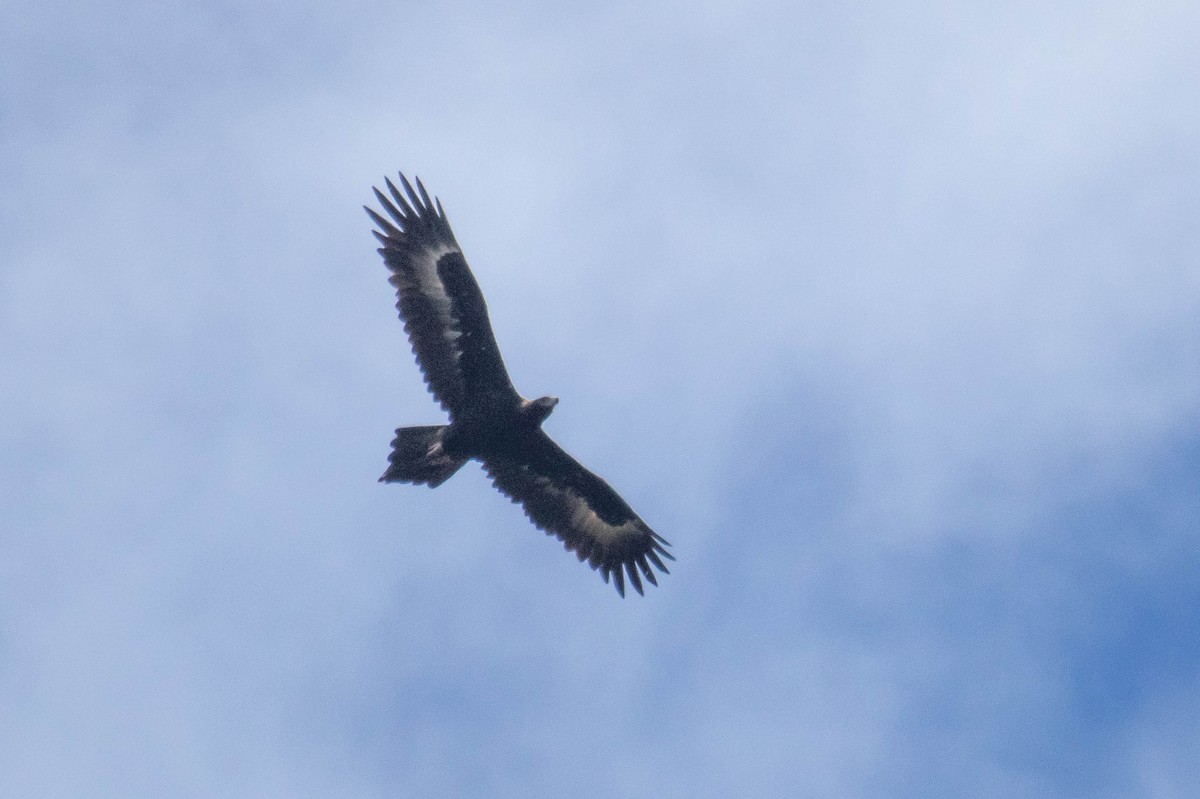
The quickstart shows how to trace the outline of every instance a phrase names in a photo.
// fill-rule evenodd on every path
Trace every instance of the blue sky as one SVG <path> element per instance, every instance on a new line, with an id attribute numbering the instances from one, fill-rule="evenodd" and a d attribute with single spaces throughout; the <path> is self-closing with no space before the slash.
<path id="1" fill-rule="evenodd" d="M 333 4 L 7 3 L 0 16 L 0 507 L 0 796 L 873 796 L 1186 797 L 1200 793 L 1200 290 L 1199 11 L 1194 3 L 822 4 L 381 4 L 363 0 Z M 439 421 L 405 342 L 365 214 L 371 186 L 399 169 L 418 174 L 441 199 L 488 299 L 497 336 L 519 390 L 562 397 L 547 431 L 623 493 L 680 558 L 660 588 L 622 601 L 468 468 L 437 491 L 377 484 L 394 426 Z"/>

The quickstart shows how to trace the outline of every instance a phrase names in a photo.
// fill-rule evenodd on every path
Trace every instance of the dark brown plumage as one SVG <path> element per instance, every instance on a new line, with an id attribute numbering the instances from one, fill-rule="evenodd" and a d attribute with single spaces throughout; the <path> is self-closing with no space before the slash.
<path id="1" fill-rule="evenodd" d="M 392 444 L 389 468 L 379 480 L 440 486 L 469 459 L 478 459 L 500 491 L 522 506 L 535 525 L 562 540 L 566 548 L 598 570 L 607 583 L 611 574 L 617 591 L 624 597 L 626 576 L 639 594 L 643 591 L 642 579 L 657 585 L 654 567 L 667 574 L 668 542 L 651 530 L 608 484 L 569 456 L 541 430 L 541 424 L 559 401 L 553 397 L 525 400 L 513 387 L 493 335 L 484 298 L 457 243 L 439 201 L 432 200 L 418 178 L 415 188 L 400 174 L 403 195 L 389 179 L 386 184 L 390 197 L 375 188 L 375 196 L 391 220 L 366 207 L 378 230 L 373 231 L 397 292 L 397 307 L 428 388 L 449 415 L 449 425 L 399 428 Z"/>

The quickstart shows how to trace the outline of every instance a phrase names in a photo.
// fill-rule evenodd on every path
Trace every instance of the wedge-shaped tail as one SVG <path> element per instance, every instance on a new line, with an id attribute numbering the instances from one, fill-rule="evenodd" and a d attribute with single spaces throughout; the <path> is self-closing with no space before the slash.
<path id="1" fill-rule="evenodd" d="M 416 426 L 397 429 L 389 458 L 390 466 L 380 478 L 379 482 L 398 482 L 424 484 L 432 488 L 439 486 L 465 464 L 467 458 L 453 458 L 443 451 L 443 435 L 448 426 Z"/>

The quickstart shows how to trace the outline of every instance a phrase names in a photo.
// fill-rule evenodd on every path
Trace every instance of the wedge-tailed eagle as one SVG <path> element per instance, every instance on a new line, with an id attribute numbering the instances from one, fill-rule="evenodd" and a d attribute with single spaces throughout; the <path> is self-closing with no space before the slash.
<path id="1" fill-rule="evenodd" d="M 364 207 L 378 228 L 374 232 L 398 296 L 397 307 L 428 388 L 450 417 L 448 425 L 397 428 L 383 482 L 405 482 L 438 487 L 470 459 L 478 459 L 501 492 L 522 505 L 535 526 L 558 537 L 582 561 L 587 561 L 608 582 L 610 574 L 617 590 L 624 597 L 626 575 L 640 595 L 643 580 L 658 585 L 652 565 L 667 574 L 663 559 L 672 559 L 667 541 L 653 531 L 605 481 L 583 467 L 544 433 L 540 426 L 558 403 L 556 396 L 527 400 L 514 389 L 493 335 L 484 298 L 451 229 L 439 200 L 431 198 L 418 178 L 415 189 L 401 173 L 402 194 L 388 178 L 385 182 L 391 199 L 376 188 L 373 193 L 392 220 Z"/>

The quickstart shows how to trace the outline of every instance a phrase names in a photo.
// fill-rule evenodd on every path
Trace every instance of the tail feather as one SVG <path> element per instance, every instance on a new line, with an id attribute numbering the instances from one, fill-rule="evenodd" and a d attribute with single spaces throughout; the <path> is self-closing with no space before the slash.
<path id="1" fill-rule="evenodd" d="M 465 464 L 466 459 L 452 457 L 446 454 L 442 447 L 442 438 L 447 425 L 408 427 L 397 429 L 389 458 L 390 466 L 380 478 L 379 482 L 402 482 L 424 484 L 434 488 L 443 483 Z"/>

